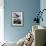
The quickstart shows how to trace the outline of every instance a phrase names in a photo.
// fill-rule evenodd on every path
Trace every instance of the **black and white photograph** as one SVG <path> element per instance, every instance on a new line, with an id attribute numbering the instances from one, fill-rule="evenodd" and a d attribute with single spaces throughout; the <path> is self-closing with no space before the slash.
<path id="1" fill-rule="evenodd" d="M 23 24 L 23 12 L 12 12 L 12 25 L 15 26 L 22 26 Z"/>

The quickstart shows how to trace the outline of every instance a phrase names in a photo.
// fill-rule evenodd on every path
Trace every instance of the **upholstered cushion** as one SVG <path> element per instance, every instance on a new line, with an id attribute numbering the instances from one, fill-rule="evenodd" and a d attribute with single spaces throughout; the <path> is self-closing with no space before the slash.
<path id="1" fill-rule="evenodd" d="M 17 46 L 23 46 L 25 37 L 23 38 L 22 38 L 17 42 Z"/>

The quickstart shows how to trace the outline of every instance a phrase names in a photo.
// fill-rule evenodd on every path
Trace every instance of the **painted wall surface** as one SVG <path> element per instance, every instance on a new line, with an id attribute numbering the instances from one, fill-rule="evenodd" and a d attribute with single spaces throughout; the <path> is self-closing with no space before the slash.
<path id="1" fill-rule="evenodd" d="M 36 14 L 35 13 L 39 11 L 40 7 L 40 1 L 38 0 L 5 0 L 4 3 L 5 1 L 4 6 L 5 4 L 4 11 L 4 25 L 5 29 L 4 30 L 5 34 L 4 32 L 5 38 L 5 40 L 10 41 L 17 41 L 21 38 L 25 36 L 30 30 L 31 32 L 32 26 L 32 22 L 34 18 L 35 16 L 36 18 Z M 24 13 L 24 26 L 22 27 L 15 27 L 17 26 L 14 27 L 12 26 L 11 21 L 12 11 L 23 11 Z"/>

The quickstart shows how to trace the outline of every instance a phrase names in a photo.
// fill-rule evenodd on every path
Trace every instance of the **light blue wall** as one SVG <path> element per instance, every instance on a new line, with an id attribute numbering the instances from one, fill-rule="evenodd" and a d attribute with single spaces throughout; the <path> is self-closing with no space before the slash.
<path id="1" fill-rule="evenodd" d="M 37 10 L 39 11 L 40 7 L 40 1 L 38 0 L 7 0 L 3 1 L 6 3 L 4 3 L 5 7 L 4 12 L 4 16 L 5 24 L 4 22 L 5 30 L 4 28 L 5 32 L 4 34 L 5 36 L 5 40 L 10 41 L 17 41 L 21 38 L 25 36 L 30 30 L 31 32 L 32 25 L 32 21 L 35 16 L 36 18 L 36 14 L 34 14 L 38 11 Z M 12 11 L 23 11 L 24 13 L 24 26 L 22 27 L 13 27 L 11 23 L 11 15 Z"/>

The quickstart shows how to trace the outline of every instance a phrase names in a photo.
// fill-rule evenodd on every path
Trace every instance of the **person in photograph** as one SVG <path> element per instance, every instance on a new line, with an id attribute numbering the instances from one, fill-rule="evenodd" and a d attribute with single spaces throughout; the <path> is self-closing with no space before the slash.
<path id="1" fill-rule="evenodd" d="M 13 13 L 13 18 L 17 18 L 21 16 L 15 13 Z"/>
<path id="2" fill-rule="evenodd" d="M 14 19 L 13 23 L 16 24 L 21 24 L 21 20 L 19 19 Z"/>

